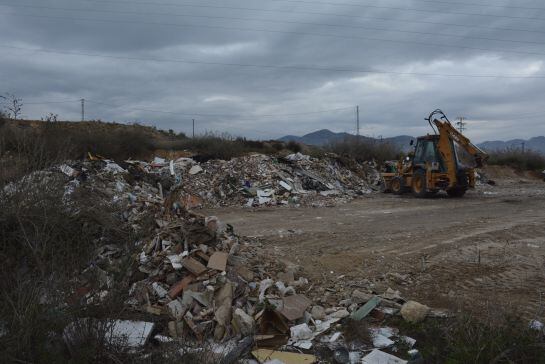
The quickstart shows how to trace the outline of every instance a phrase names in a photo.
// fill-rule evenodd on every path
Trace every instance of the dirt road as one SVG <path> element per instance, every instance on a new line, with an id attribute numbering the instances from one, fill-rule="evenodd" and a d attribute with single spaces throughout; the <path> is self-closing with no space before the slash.
<path id="1" fill-rule="evenodd" d="M 304 275 L 321 287 L 325 302 L 349 296 L 352 289 L 362 287 L 381 293 L 389 287 L 400 290 L 404 297 L 416 299 L 433 307 L 450 308 L 463 306 L 476 312 L 493 307 L 514 308 L 525 316 L 543 318 L 542 295 L 545 291 L 545 182 L 526 181 L 503 181 L 497 187 L 485 186 L 469 193 L 462 200 L 443 197 L 424 199 L 377 194 L 331 208 L 217 209 L 206 211 L 233 225 L 239 234 L 258 238 L 266 252 L 273 257 L 300 265 Z"/>

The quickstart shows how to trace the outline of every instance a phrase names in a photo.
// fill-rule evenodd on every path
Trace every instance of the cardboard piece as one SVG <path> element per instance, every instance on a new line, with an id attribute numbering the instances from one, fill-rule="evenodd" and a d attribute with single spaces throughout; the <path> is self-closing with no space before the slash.
<path id="1" fill-rule="evenodd" d="M 193 258 L 189 257 L 187 258 L 182 260 L 182 264 L 184 268 L 185 268 L 196 276 L 198 276 L 202 274 L 207 271 L 207 268 L 202 264 Z"/>
<path id="2" fill-rule="evenodd" d="M 316 362 L 316 357 L 312 355 L 278 351 L 267 349 L 259 349 L 252 351 L 252 355 L 261 363 L 264 363 L 270 361 L 277 360 L 285 364 L 310 364 Z"/>

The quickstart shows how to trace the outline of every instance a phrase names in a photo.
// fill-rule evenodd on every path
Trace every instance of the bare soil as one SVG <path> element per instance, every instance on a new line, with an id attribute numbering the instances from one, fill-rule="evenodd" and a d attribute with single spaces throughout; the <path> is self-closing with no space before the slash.
<path id="1" fill-rule="evenodd" d="M 453 199 L 443 195 L 427 199 L 376 193 L 335 207 L 313 208 L 220 208 L 205 211 L 233 225 L 237 233 L 260 242 L 268 258 L 296 264 L 302 268 L 301 275 L 310 279 L 324 304 L 335 305 L 339 299 L 350 297 L 351 290 L 356 288 L 372 290 L 380 294 L 389 287 L 400 290 L 403 297 L 417 300 L 434 308 L 467 309 L 477 313 L 494 308 L 514 309 L 524 317 L 544 319 L 545 281 L 545 182 L 526 174 L 519 174 L 502 170 L 490 170 L 490 178 L 498 177 L 497 186 L 480 186 L 461 199 Z"/>

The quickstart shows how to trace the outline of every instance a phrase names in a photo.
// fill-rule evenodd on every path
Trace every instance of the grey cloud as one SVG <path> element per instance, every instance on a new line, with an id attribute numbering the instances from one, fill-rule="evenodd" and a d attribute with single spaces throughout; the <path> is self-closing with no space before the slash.
<path id="1" fill-rule="evenodd" d="M 216 8 L 160 6 L 127 3 L 59 0 L 35 1 L 20 2 L 1 1 L 0 11 L 0 45 L 50 49 L 127 57 L 199 60 L 219 63 L 312 66 L 382 71 L 453 74 L 544 75 L 545 44 L 521 43 L 515 41 L 543 43 L 545 11 L 393 0 L 378 3 L 364 1 L 357 4 L 438 10 L 434 13 L 298 2 L 247 0 L 190 2 L 194 4 L 286 11 L 281 13 Z M 128 60 L 33 52 L 0 47 L 0 91 L 15 93 L 29 102 L 88 99 L 88 117 L 127 122 L 141 121 L 163 128 L 189 132 L 192 118 L 197 119 L 198 131 L 211 130 L 259 138 L 274 138 L 287 134 L 300 134 L 323 128 L 354 133 L 354 105 L 361 105 L 362 133 L 377 136 L 427 133 L 427 126 L 423 119 L 433 108 L 441 107 L 453 118 L 461 114 L 469 119 L 469 134 L 479 140 L 545 135 L 545 125 L 540 117 L 516 118 L 517 115 L 541 112 L 545 79 L 505 79 L 392 75 L 310 70 L 260 68 Z M 75 103 L 25 105 L 24 114 L 36 119 L 52 110 L 67 119 L 78 119 L 79 105 Z M 296 116 L 269 117 L 264 115 L 312 112 L 339 108 L 343 110 Z M 10 7 L 5 4 L 92 10 L 98 11 L 68 11 L 16 6 Z M 448 12 L 481 13 L 509 16 L 504 18 L 449 14 Z M 384 41 L 309 35 L 300 33 L 311 33 L 380 39 Z M 247 31 L 212 27 L 263 29 L 277 32 Z M 544 21 L 510 18 L 515 17 L 543 17 Z M 202 16 L 246 18 L 250 20 L 206 18 Z M 73 18 L 84 18 L 119 22 L 81 21 Z M 13 16 L 9 13 L 51 17 Z M 435 43 L 439 45 L 429 46 L 409 42 Z M 468 37 L 512 40 L 506 42 Z M 173 112 L 163 113 L 135 109 L 147 109 Z M 182 27 L 165 24 L 189 24 L 194 26 Z M 217 115 L 187 116 L 192 113 Z M 111 107 L 97 102 L 121 106 Z M 450 37 L 437 33 L 461 36 Z M 409 32 L 426 32 L 430 35 Z"/>

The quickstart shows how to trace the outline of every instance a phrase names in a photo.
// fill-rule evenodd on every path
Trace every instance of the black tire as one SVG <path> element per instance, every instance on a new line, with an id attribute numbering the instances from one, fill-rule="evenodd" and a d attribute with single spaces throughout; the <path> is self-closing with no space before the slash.
<path id="1" fill-rule="evenodd" d="M 427 197 L 429 196 L 427 184 L 427 180 L 425 172 L 421 170 L 417 170 L 413 175 L 411 186 L 412 193 L 415 197 L 422 198 Z"/>
<path id="2" fill-rule="evenodd" d="M 394 195 L 402 195 L 405 191 L 405 186 L 404 179 L 401 177 L 395 177 L 391 180 L 390 185 L 390 189 Z"/>
<path id="3" fill-rule="evenodd" d="M 453 198 L 460 198 L 464 196 L 467 190 L 464 188 L 453 188 L 446 191 L 449 196 Z"/>

